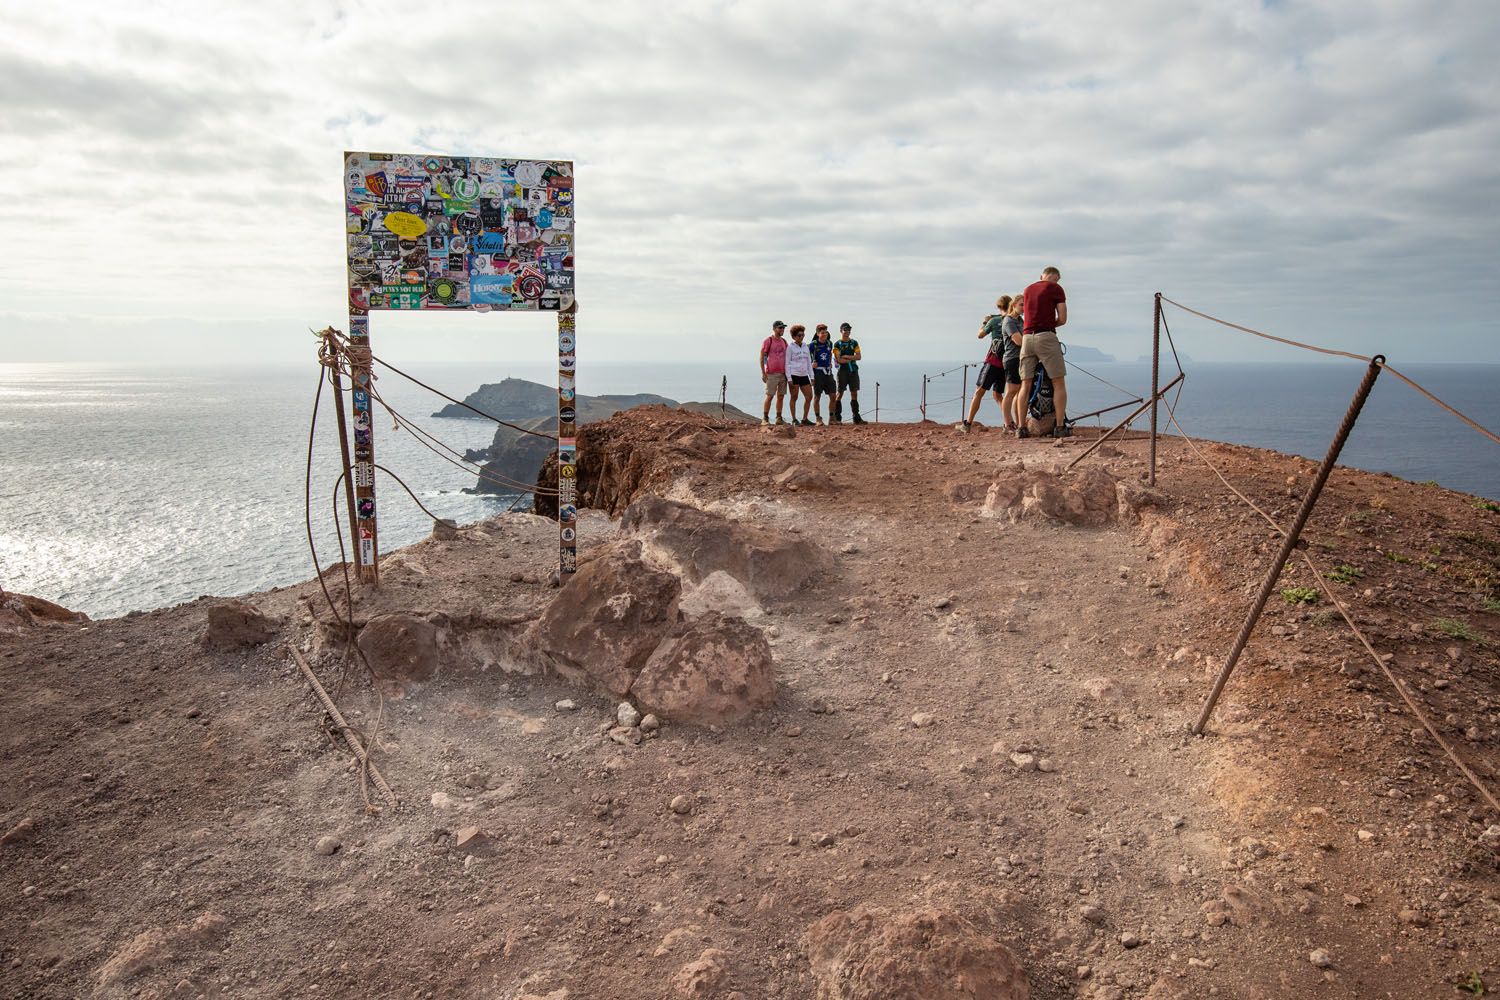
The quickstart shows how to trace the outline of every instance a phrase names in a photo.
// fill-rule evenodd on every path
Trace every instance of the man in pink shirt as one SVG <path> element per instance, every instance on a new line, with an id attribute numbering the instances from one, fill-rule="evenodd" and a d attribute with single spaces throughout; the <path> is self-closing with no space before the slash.
<path id="1" fill-rule="evenodd" d="M 784 424 L 783 407 L 787 384 L 786 367 L 787 343 L 785 337 L 786 324 L 778 319 L 772 325 L 773 332 L 762 344 L 759 361 L 766 393 L 763 409 L 762 425 L 768 425 L 771 402 L 774 394 L 776 406 L 776 424 Z"/>

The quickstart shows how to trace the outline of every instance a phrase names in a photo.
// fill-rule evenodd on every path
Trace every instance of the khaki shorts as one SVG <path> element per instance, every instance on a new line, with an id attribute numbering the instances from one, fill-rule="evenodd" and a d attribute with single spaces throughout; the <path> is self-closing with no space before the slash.
<path id="1" fill-rule="evenodd" d="M 785 392 L 787 385 L 787 376 L 783 373 L 766 373 L 765 380 L 766 393 L 768 397 L 776 394 Z"/>
<path id="2" fill-rule="evenodd" d="M 1047 331 L 1023 335 L 1019 358 L 1020 376 L 1023 383 L 1029 382 L 1035 375 L 1038 360 L 1044 366 L 1050 379 L 1057 380 L 1065 378 L 1066 370 L 1061 346 L 1055 331 Z"/>

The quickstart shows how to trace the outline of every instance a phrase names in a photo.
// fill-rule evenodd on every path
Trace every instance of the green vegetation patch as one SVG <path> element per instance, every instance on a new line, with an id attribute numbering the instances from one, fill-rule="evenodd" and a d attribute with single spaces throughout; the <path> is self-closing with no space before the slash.
<path id="1" fill-rule="evenodd" d="M 1286 602 L 1293 605 L 1316 604 L 1320 596 L 1316 588 L 1309 587 L 1291 587 L 1282 589 L 1281 594 Z"/>
<path id="2" fill-rule="evenodd" d="M 1345 584 L 1352 584 L 1364 576 L 1364 572 L 1360 567 L 1344 564 L 1335 567 L 1329 574 L 1329 578 L 1335 582 Z"/>

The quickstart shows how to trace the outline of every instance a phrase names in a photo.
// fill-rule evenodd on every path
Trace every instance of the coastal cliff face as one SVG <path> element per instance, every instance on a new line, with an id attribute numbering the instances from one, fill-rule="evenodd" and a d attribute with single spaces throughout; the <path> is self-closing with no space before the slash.
<path id="1" fill-rule="evenodd" d="M 12 768 L 0 802 L 0 924 L 12 991 L 37 996 L 298 995 L 314 973 L 323 992 L 533 997 L 1099 998 L 1449 996 L 1457 982 L 1500 982 L 1500 818 L 1448 760 L 1383 673 L 1386 668 L 1482 782 L 1500 782 L 1500 510 L 1474 496 L 1338 469 L 1306 530 L 1307 547 L 1383 660 L 1373 663 L 1300 565 L 1288 568 L 1204 739 L 1186 735 L 1280 539 L 1178 441 L 1163 440 L 1158 486 L 1148 487 L 1142 438 L 1109 443 L 1069 473 L 1089 434 L 1055 443 L 916 425 L 763 429 L 648 405 L 580 429 L 579 574 L 555 589 L 558 524 L 523 513 L 452 529 L 382 558 L 382 585 L 345 594 L 339 570 L 324 573 L 339 609 L 330 613 L 319 583 L 94 623 L 61 624 L 0 641 L 7 711 L 0 748 Z M 1203 443 L 1205 454 L 1262 508 L 1285 524 L 1312 478 L 1312 462 L 1254 449 Z M 320 674 L 404 805 L 390 810 L 330 731 L 287 647 Z M 308 964 L 306 941 L 326 941 L 329 911 L 363 928 Z M 379 669 L 368 683 L 351 643 Z"/>
<path id="2" fill-rule="evenodd" d="M 489 448 L 468 453 L 467 459 L 481 463 L 482 472 L 472 492 L 508 495 L 517 491 L 516 484 L 534 483 L 546 457 L 556 449 L 557 389 L 521 379 L 508 378 L 497 384 L 484 384 L 464 401 L 478 410 L 544 436 L 538 436 L 498 424 Z M 641 406 L 679 407 L 695 412 L 720 414 L 726 421 L 753 422 L 755 418 L 730 405 L 721 409 L 719 403 L 681 403 L 663 396 L 645 393 L 625 395 L 578 395 L 574 401 L 579 426 L 605 420 L 619 412 Z M 460 405 L 448 404 L 432 416 L 457 419 L 485 419 Z"/>

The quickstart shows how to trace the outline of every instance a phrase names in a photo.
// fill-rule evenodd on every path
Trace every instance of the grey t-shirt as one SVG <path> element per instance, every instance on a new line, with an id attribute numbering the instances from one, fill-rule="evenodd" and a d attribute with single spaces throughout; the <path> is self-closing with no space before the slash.
<path id="1" fill-rule="evenodd" d="M 1002 321 L 1001 328 L 1004 338 L 1002 359 L 1006 362 L 1019 358 L 1020 346 L 1011 340 L 1011 335 L 1020 335 L 1024 326 L 1020 317 L 1006 315 Z"/>

